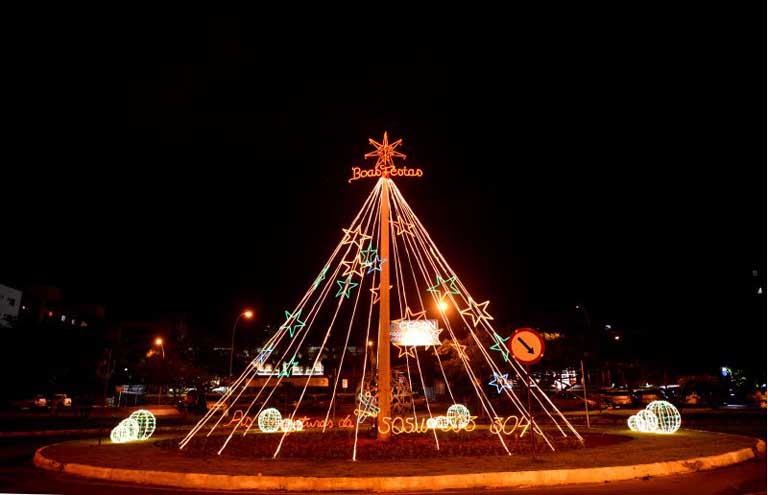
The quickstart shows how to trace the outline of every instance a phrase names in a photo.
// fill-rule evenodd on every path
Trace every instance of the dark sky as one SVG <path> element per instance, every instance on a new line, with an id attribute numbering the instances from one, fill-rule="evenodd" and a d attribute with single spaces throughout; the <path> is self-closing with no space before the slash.
<path id="1" fill-rule="evenodd" d="M 106 17 L 95 23 L 84 17 L 19 20 L 7 67 L 7 158 L 3 167 L 6 227 L 1 245 L 11 251 L 0 268 L 0 284 L 48 283 L 60 286 L 72 298 L 106 303 L 112 315 L 131 317 L 164 310 L 198 311 L 225 322 L 243 304 L 255 305 L 265 322 L 274 323 L 301 296 L 374 183 L 346 183 L 351 165 L 361 164 L 368 137 L 380 138 L 384 130 L 403 141 L 408 164 L 425 169 L 425 178 L 399 181 L 402 191 L 477 300 L 492 299 L 491 310 L 504 325 L 536 321 L 583 303 L 596 321 L 644 331 L 689 357 L 702 353 L 713 359 L 765 359 L 765 302 L 754 293 L 765 280 L 766 228 L 765 12 L 616 12 L 597 17 L 588 12 L 539 13 L 535 19 L 491 20 L 492 14 L 423 24 L 405 15 L 383 30 L 368 22 L 279 24 L 267 18 L 168 16 Z M 739 333 L 747 349 L 717 346 L 717 332 Z M 753 17 L 762 23 L 754 28 L 742 24 Z"/>

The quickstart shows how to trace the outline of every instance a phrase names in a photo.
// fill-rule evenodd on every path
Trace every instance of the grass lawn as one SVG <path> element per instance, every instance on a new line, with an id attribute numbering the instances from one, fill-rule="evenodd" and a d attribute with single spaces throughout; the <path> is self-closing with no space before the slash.
<path id="1" fill-rule="evenodd" d="M 187 452 L 160 446 L 160 439 L 121 445 L 85 440 L 70 441 L 46 448 L 44 455 L 57 461 L 129 469 L 245 475 L 342 476 L 384 476 L 435 475 L 480 472 L 539 470 L 639 464 L 684 459 L 718 454 L 755 446 L 755 439 L 725 434 L 685 430 L 669 435 L 633 433 L 625 429 L 591 429 L 590 435 L 620 435 L 629 438 L 625 442 L 593 442 L 598 446 L 538 454 L 535 461 L 528 455 L 519 454 L 494 456 L 464 456 L 423 458 L 417 453 L 415 457 L 396 460 L 361 460 L 354 462 L 349 459 L 267 459 L 247 456 L 223 455 L 196 456 Z"/>

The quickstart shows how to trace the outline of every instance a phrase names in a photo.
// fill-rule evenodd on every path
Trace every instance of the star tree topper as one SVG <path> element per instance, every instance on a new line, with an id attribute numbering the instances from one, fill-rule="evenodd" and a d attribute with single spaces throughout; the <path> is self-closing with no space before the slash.
<path id="1" fill-rule="evenodd" d="M 396 168 L 394 163 L 393 158 L 400 158 L 405 159 L 406 155 L 400 152 L 396 151 L 396 148 L 402 144 L 402 138 L 390 144 L 388 141 L 388 137 L 387 132 L 385 132 L 381 143 L 369 138 L 369 142 L 376 150 L 365 154 L 365 158 L 377 157 L 375 168 L 382 171 L 382 173 L 387 173 L 392 169 Z"/>

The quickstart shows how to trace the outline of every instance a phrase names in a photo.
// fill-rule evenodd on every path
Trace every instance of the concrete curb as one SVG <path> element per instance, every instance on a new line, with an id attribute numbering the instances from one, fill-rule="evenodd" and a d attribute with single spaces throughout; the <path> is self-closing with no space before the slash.
<path id="1" fill-rule="evenodd" d="M 101 435 L 108 436 L 113 427 L 106 428 L 72 429 L 50 430 L 28 431 L 20 431 L 0 432 L 0 438 L 38 437 L 43 436 L 58 436 L 81 435 Z M 180 426 L 171 426 L 157 427 L 156 432 L 163 432 L 189 431 L 190 425 L 182 425 Z M 120 422 L 118 420 L 115 425 Z"/>
<path id="2" fill-rule="evenodd" d="M 757 440 L 755 447 L 704 457 L 646 464 L 575 469 L 482 473 L 430 476 L 368 477 L 303 477 L 230 475 L 157 471 L 110 468 L 71 463 L 64 463 L 45 457 L 43 452 L 47 447 L 38 448 L 32 461 L 39 468 L 85 477 L 111 481 L 185 488 L 217 490 L 350 491 L 370 491 L 385 492 L 415 490 L 425 491 L 451 489 L 494 488 L 510 488 L 526 486 L 548 486 L 619 481 L 651 476 L 655 477 L 709 470 L 736 464 L 766 453 L 765 441 Z"/>

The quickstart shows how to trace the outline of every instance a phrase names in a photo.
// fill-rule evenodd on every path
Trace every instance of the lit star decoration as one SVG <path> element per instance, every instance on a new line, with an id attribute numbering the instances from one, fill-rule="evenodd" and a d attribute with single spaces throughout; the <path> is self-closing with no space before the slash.
<path id="1" fill-rule="evenodd" d="M 273 346 L 269 346 L 262 350 L 257 356 L 257 357 L 252 360 L 251 365 L 254 366 L 258 366 L 264 364 L 269 356 L 273 350 Z"/>
<path id="2" fill-rule="evenodd" d="M 362 266 L 366 267 L 370 266 L 372 262 L 372 258 L 376 256 L 378 251 L 377 249 L 374 249 L 372 243 L 369 242 L 369 246 L 365 249 L 360 251 L 360 258 Z"/>
<path id="3" fill-rule="evenodd" d="M 341 264 L 347 268 L 343 273 L 343 276 L 352 275 L 357 275 L 363 277 L 365 273 L 365 266 L 359 263 L 356 257 L 353 261 L 342 261 Z"/>
<path id="4" fill-rule="evenodd" d="M 296 360 L 294 355 L 288 363 L 284 362 L 282 364 L 282 370 L 279 372 L 278 377 L 290 377 L 294 367 L 299 364 L 297 360 Z"/>
<path id="5" fill-rule="evenodd" d="M 454 275 L 446 280 L 444 280 L 439 274 L 436 278 L 436 284 L 428 288 L 427 291 L 429 292 L 438 294 L 441 301 L 449 294 L 457 295 L 461 293 L 459 291 L 456 287 L 456 278 Z"/>
<path id="6" fill-rule="evenodd" d="M 348 300 L 350 297 L 350 293 L 351 289 L 359 285 L 359 284 L 351 281 L 352 275 L 353 274 L 349 274 L 345 280 L 337 280 L 336 282 L 340 287 L 338 291 L 334 297 L 345 296 Z"/>
<path id="7" fill-rule="evenodd" d="M 494 345 L 490 346 L 490 349 L 497 351 L 501 353 L 505 362 L 509 362 L 509 357 L 510 351 L 505 343 L 510 339 L 509 335 L 507 338 L 501 338 L 498 334 L 494 332 L 494 338 L 496 342 Z"/>
<path id="8" fill-rule="evenodd" d="M 465 351 L 467 347 L 466 345 L 461 344 L 457 342 L 452 342 L 450 345 L 455 349 L 457 354 L 460 359 L 464 360 L 468 359 Z"/>
<path id="9" fill-rule="evenodd" d="M 291 338 L 293 338 L 296 332 L 301 328 L 305 327 L 305 323 L 299 319 L 303 309 L 299 309 L 297 313 L 293 314 L 286 310 L 285 312 L 286 320 L 285 324 L 280 327 L 280 329 L 287 329 Z M 292 321 L 293 325 L 290 325 Z"/>
<path id="10" fill-rule="evenodd" d="M 494 379 L 488 384 L 496 387 L 498 394 L 501 394 L 502 389 L 506 388 L 507 389 L 512 389 L 512 385 L 508 378 L 508 373 L 502 374 L 504 375 L 500 375 L 494 371 Z"/>
<path id="11" fill-rule="evenodd" d="M 392 221 L 391 224 L 397 228 L 396 235 L 400 235 L 407 234 L 412 236 L 416 236 L 413 231 L 414 227 L 413 223 L 408 223 L 400 218 L 396 221 Z"/>
<path id="12" fill-rule="evenodd" d="M 328 271 L 329 267 L 330 266 L 327 266 L 323 268 L 323 269 L 316 279 L 313 283 L 313 290 L 317 289 L 317 288 L 322 280 L 325 280 L 327 271 Z"/>
<path id="13" fill-rule="evenodd" d="M 415 352 L 415 346 L 406 346 L 398 344 L 392 344 L 399 350 L 398 358 L 405 356 L 416 359 Z"/>
<path id="14" fill-rule="evenodd" d="M 402 144 L 402 138 L 390 144 L 388 141 L 388 137 L 387 132 L 385 132 L 381 143 L 369 138 L 369 142 L 376 150 L 365 154 L 365 158 L 377 157 L 375 168 L 385 174 L 395 167 L 393 160 L 393 158 L 400 158 L 405 159 L 407 155 L 394 150 Z"/>
<path id="15" fill-rule="evenodd" d="M 358 417 L 358 423 L 363 423 L 367 417 L 377 417 L 381 409 L 376 404 L 376 399 L 369 391 L 359 393 L 359 406 L 354 410 L 354 414 Z"/>
<path id="16" fill-rule="evenodd" d="M 380 287 L 376 287 L 368 289 L 371 291 L 373 295 L 373 299 L 371 303 L 372 304 L 377 304 L 380 299 L 379 291 Z M 394 286 L 390 285 L 389 287 L 390 289 Z"/>
<path id="17" fill-rule="evenodd" d="M 368 275 L 374 271 L 381 271 L 381 264 L 385 262 L 387 260 L 382 258 L 381 258 L 377 255 L 376 255 L 371 262 L 371 263 L 367 271 Z"/>
<path id="18" fill-rule="evenodd" d="M 346 235 L 342 241 L 342 245 L 349 244 L 356 244 L 360 250 L 361 249 L 365 241 L 371 239 L 372 237 L 361 232 L 361 228 L 359 224 L 354 230 L 350 229 L 342 229 Z"/>
<path id="19" fill-rule="evenodd" d="M 460 313 L 464 315 L 471 316 L 473 321 L 473 325 L 476 327 L 481 320 L 493 320 L 494 318 L 488 313 L 486 309 L 489 304 L 489 300 L 479 304 L 474 301 L 470 296 L 469 298 L 469 307 L 461 310 Z"/>
<path id="20" fill-rule="evenodd" d="M 426 319 L 426 312 L 427 311 L 423 310 L 417 313 L 413 313 L 410 308 L 406 306 L 405 316 L 400 319 L 394 321 L 397 322 L 403 320 L 417 320 Z"/>

